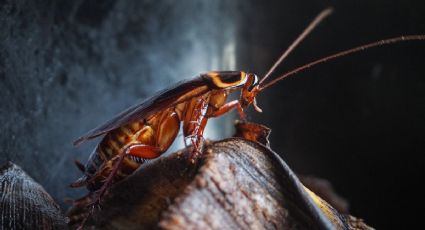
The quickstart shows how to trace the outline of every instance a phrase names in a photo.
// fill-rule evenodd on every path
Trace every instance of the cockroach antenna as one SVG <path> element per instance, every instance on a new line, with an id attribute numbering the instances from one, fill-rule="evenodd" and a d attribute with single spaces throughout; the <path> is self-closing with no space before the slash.
<path id="1" fill-rule="evenodd" d="M 358 46 L 354 48 L 342 51 L 336 53 L 313 61 L 289 71 L 265 84 L 264 83 L 267 78 L 272 74 L 277 67 L 312 30 L 318 25 L 321 21 L 332 13 L 332 9 L 328 8 L 321 12 L 287 49 L 275 63 L 261 80 L 259 83 L 259 92 L 273 85 L 279 81 L 284 79 L 295 74 L 306 70 L 316 65 L 335 59 L 355 53 L 363 51 L 371 48 L 383 46 L 406 41 L 421 41 L 425 40 L 425 34 L 411 35 L 405 35 L 377 41 Z"/>
<path id="2" fill-rule="evenodd" d="M 311 33 L 324 19 L 332 14 L 333 10 L 332 8 L 327 8 L 317 15 L 316 17 L 304 30 L 297 38 L 286 50 L 274 64 L 260 81 L 259 83 L 260 87 L 262 84 L 274 71 L 282 62 L 282 61 L 286 59 L 293 50 Z"/>

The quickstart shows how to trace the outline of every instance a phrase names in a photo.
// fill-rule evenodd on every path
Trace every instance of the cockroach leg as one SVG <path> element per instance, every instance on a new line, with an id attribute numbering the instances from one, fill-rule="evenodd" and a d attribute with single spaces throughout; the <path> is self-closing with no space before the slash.
<path id="1" fill-rule="evenodd" d="M 132 156 L 145 159 L 152 159 L 157 158 L 160 154 L 161 152 L 159 148 L 153 146 L 142 144 L 134 144 L 126 148 L 125 153 L 124 155 L 119 156 L 117 161 L 114 165 L 112 170 L 105 181 L 105 182 L 102 186 L 98 191 L 97 198 L 96 196 L 95 202 L 99 203 L 100 199 L 110 186 L 122 163 L 125 157 L 130 156 Z"/>
<path id="2" fill-rule="evenodd" d="M 193 138 L 191 138 L 192 146 L 193 146 L 192 155 L 190 158 L 192 160 L 196 159 L 198 156 L 202 154 L 201 150 L 201 146 L 203 141 L 203 136 L 201 136 L 193 135 Z"/>
<path id="3" fill-rule="evenodd" d="M 112 170 L 106 179 L 104 183 L 100 189 L 95 192 L 95 196 L 91 203 L 88 206 L 92 208 L 92 209 L 100 204 L 101 199 L 106 191 L 108 190 L 111 185 L 113 180 L 119 169 L 124 159 L 127 155 L 121 155 L 123 156 L 119 156 L 117 162 L 115 162 L 115 163 Z"/>
<path id="4" fill-rule="evenodd" d="M 95 213 L 95 209 L 100 207 L 101 199 L 105 193 L 111 186 L 114 179 L 124 159 L 128 156 L 132 156 L 145 159 L 151 159 L 156 158 L 160 155 L 161 151 L 159 148 L 153 146 L 142 144 L 134 144 L 128 147 L 127 147 L 124 154 L 117 157 L 117 161 L 115 162 L 112 170 L 104 182 L 101 188 L 95 192 L 95 196 L 91 203 L 86 206 L 90 208 L 89 213 L 84 219 L 78 229 L 83 226 L 89 217 Z"/>
<path id="5" fill-rule="evenodd" d="M 234 100 L 225 104 L 208 116 L 209 117 L 217 117 L 222 115 L 226 113 L 235 108 L 236 108 L 241 120 L 246 121 L 246 115 L 244 112 L 239 100 Z"/>
<path id="6" fill-rule="evenodd" d="M 192 154 L 189 158 L 190 162 L 191 161 L 197 158 L 197 156 L 201 155 L 202 154 L 201 150 L 202 146 L 202 143 L 204 139 L 202 135 L 200 134 L 199 133 L 199 126 L 195 131 L 195 133 L 187 136 L 185 136 L 185 146 L 187 142 L 186 140 L 189 139 L 193 149 L 192 150 L 191 154 Z M 202 133 L 203 131 L 203 127 L 201 132 Z"/>
<path id="7" fill-rule="evenodd" d="M 189 105 L 190 108 L 184 119 L 183 132 L 185 140 L 185 145 L 187 146 L 189 140 L 193 147 L 189 161 L 193 162 L 201 153 L 203 138 L 203 134 L 207 121 L 206 115 L 208 111 L 209 101 L 202 97 L 201 98 L 193 99 Z M 209 95 L 206 97 L 209 98 Z"/>

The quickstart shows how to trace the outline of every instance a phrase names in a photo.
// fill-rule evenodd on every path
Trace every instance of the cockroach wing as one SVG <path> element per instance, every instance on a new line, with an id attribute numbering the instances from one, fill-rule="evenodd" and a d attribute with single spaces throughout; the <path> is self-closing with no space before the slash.
<path id="1" fill-rule="evenodd" d="M 168 108 L 197 96 L 204 94 L 209 90 L 208 83 L 204 76 L 201 75 L 190 80 L 181 81 L 165 89 L 160 91 L 151 97 L 140 103 L 134 105 L 120 113 L 110 120 L 99 126 L 91 130 L 87 133 L 74 141 L 74 145 L 78 145 L 90 139 L 97 137 L 131 122 L 143 119 L 161 110 Z"/>

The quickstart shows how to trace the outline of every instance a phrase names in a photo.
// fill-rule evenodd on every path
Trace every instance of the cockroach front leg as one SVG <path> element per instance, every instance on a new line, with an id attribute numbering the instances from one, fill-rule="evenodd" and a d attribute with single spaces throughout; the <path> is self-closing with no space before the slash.
<path id="1" fill-rule="evenodd" d="M 236 108 L 241 120 L 246 120 L 246 114 L 245 114 L 239 101 L 240 100 L 233 100 L 223 105 L 218 109 L 214 111 L 210 114 L 208 114 L 208 117 L 217 117 L 223 115 L 233 109 Z"/>

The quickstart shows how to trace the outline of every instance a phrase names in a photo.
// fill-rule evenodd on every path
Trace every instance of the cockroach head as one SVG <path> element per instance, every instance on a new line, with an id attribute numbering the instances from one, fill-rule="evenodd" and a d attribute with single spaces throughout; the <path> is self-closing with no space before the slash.
<path id="1" fill-rule="evenodd" d="M 255 74 L 251 73 L 247 73 L 247 80 L 243 88 L 240 98 L 240 103 L 243 109 L 247 107 L 252 103 L 256 111 L 261 112 L 263 111 L 257 106 L 257 105 L 255 97 L 260 91 L 258 78 Z"/>

